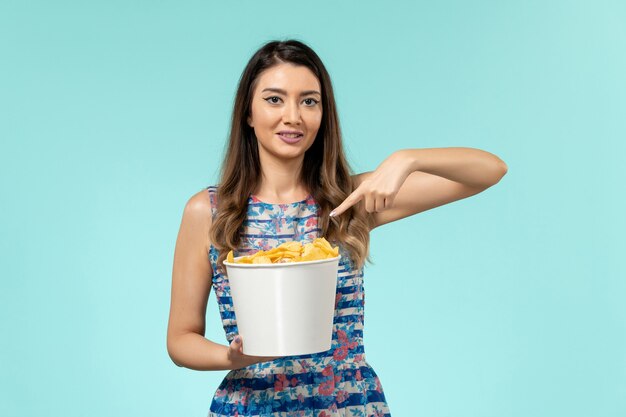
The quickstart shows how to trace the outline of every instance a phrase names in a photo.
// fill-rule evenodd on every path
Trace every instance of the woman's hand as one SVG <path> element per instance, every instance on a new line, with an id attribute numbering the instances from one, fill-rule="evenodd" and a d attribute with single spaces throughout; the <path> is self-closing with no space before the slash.
<path id="1" fill-rule="evenodd" d="M 363 199 L 365 203 L 365 210 L 370 213 L 383 211 L 392 207 L 395 198 L 402 185 L 413 170 L 411 165 L 413 161 L 404 155 L 401 150 L 392 154 L 381 163 L 376 170 L 369 175 L 340 205 L 331 212 L 330 216 L 338 216 Z"/>
<path id="2" fill-rule="evenodd" d="M 235 369 L 238 369 L 254 364 L 267 361 L 272 361 L 281 357 L 261 356 L 255 356 L 247 355 L 243 354 L 243 343 L 241 335 L 237 335 L 233 340 L 229 346 L 228 353 L 227 352 L 228 358 L 236 367 Z"/>

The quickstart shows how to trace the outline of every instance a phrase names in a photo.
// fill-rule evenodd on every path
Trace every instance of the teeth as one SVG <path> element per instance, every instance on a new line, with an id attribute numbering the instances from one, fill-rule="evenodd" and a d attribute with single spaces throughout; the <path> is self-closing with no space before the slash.
<path id="1" fill-rule="evenodd" d="M 295 138 L 301 136 L 300 134 L 281 134 L 282 136 L 290 138 Z"/>

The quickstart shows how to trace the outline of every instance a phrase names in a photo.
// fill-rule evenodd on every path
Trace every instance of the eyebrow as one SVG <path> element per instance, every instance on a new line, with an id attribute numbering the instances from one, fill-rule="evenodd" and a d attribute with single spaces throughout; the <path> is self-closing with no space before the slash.
<path id="1" fill-rule="evenodd" d="M 287 95 L 287 93 L 285 90 L 277 88 L 265 88 L 262 92 L 269 91 L 271 92 L 275 92 L 280 94 Z M 321 96 L 321 93 L 315 90 L 305 90 L 307 91 L 303 91 L 300 95 L 302 96 L 312 94 L 317 94 Z"/>

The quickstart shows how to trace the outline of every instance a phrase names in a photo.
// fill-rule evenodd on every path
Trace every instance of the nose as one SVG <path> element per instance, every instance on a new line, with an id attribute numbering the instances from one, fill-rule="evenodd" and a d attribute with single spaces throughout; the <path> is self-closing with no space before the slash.
<path id="1" fill-rule="evenodd" d="M 297 103 L 290 102 L 284 107 L 283 118 L 284 122 L 292 124 L 299 124 L 301 120 L 299 107 Z"/>

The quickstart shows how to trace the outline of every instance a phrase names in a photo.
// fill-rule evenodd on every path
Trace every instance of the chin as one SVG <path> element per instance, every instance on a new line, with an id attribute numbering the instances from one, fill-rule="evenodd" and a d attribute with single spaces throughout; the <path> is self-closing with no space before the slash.
<path id="1" fill-rule="evenodd" d="M 287 160 L 300 158 L 304 156 L 304 151 L 300 150 L 295 150 L 291 152 L 286 152 L 278 150 L 278 151 L 271 153 L 276 157 L 281 159 L 285 159 Z"/>

